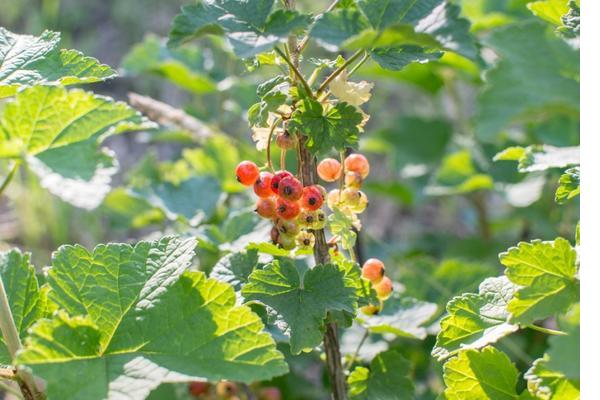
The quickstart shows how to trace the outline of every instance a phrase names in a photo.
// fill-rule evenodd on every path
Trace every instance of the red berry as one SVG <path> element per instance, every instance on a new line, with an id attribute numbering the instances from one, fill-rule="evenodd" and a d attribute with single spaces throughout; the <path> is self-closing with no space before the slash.
<path id="1" fill-rule="evenodd" d="M 281 197 L 277 199 L 276 206 L 277 214 L 280 218 L 287 219 L 292 219 L 296 217 L 300 212 L 300 207 L 297 201 L 291 201 Z"/>
<path id="2" fill-rule="evenodd" d="M 198 397 L 209 393 L 210 391 L 210 384 L 207 382 L 196 381 L 194 382 L 190 382 L 188 386 L 188 390 L 191 396 Z"/>
<path id="3" fill-rule="evenodd" d="M 384 275 L 385 269 L 383 262 L 378 259 L 374 258 L 370 258 L 363 264 L 362 269 L 362 276 L 366 279 L 374 283 L 378 283 L 382 279 Z"/>
<path id="4" fill-rule="evenodd" d="M 354 153 L 345 158 L 344 164 L 345 170 L 357 173 L 364 179 L 368 176 L 370 168 L 369 163 L 366 157 L 358 153 Z"/>
<path id="5" fill-rule="evenodd" d="M 280 181 L 287 177 L 293 177 L 293 175 L 288 171 L 283 170 L 285 171 L 279 171 L 275 173 L 271 180 L 271 190 L 276 194 L 278 194 L 278 190 Z"/>
<path id="6" fill-rule="evenodd" d="M 321 179 L 327 182 L 331 182 L 335 181 L 341 177 L 342 171 L 340 162 L 335 159 L 331 158 L 326 158 L 319 163 L 317 167 L 317 173 Z"/>
<path id="7" fill-rule="evenodd" d="M 239 163 L 236 169 L 236 176 L 238 181 L 242 184 L 246 186 L 253 185 L 258 178 L 260 173 L 259 169 L 256 164 L 250 161 L 243 161 Z"/>
<path id="8" fill-rule="evenodd" d="M 259 392 L 258 391 L 258 396 L 259 400 L 282 400 L 282 395 L 280 390 L 276 387 L 264 387 L 266 388 L 261 388 Z"/>
<path id="9" fill-rule="evenodd" d="M 297 143 L 297 139 L 295 135 L 291 134 L 286 130 L 281 134 L 277 136 L 276 141 L 280 148 L 288 150 L 289 149 L 294 149 Z"/>
<path id="10" fill-rule="evenodd" d="M 316 185 L 312 185 L 304 188 L 303 190 L 302 197 L 301 201 L 302 207 L 311 210 L 316 210 L 318 209 L 323 205 L 324 197 L 320 189 Z"/>
<path id="11" fill-rule="evenodd" d="M 275 202 L 273 198 L 260 198 L 257 202 L 256 207 L 256 211 L 258 215 L 264 218 L 270 219 L 276 217 L 276 206 Z"/>
<path id="12" fill-rule="evenodd" d="M 271 229 L 270 233 L 270 237 L 273 244 L 277 244 L 280 233 L 277 227 L 275 226 Z"/>
<path id="13" fill-rule="evenodd" d="M 385 276 L 379 281 L 379 282 L 374 285 L 374 288 L 376 292 L 378 297 L 382 300 L 384 300 L 388 298 L 391 294 L 393 290 L 393 286 L 392 282 L 389 277 Z"/>
<path id="14" fill-rule="evenodd" d="M 271 189 L 271 182 L 274 174 L 265 171 L 260 173 L 259 177 L 254 184 L 254 191 L 259 197 L 264 198 L 274 195 L 273 191 Z"/>
<path id="15" fill-rule="evenodd" d="M 279 196 L 289 200 L 295 201 L 300 199 L 302 195 L 303 191 L 303 186 L 301 182 L 293 176 L 282 178 L 278 185 L 278 192 Z"/>

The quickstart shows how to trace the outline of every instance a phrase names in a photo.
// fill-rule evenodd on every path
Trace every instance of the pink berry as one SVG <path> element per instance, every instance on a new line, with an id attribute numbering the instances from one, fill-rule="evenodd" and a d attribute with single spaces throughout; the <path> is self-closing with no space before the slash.
<path id="1" fill-rule="evenodd" d="M 259 177 L 254 184 L 254 191 L 256 195 L 262 198 L 266 198 L 275 195 L 271 189 L 271 182 L 274 174 L 265 171 L 260 173 Z"/>
<path id="2" fill-rule="evenodd" d="M 287 177 L 293 177 L 293 175 L 288 171 L 283 170 L 285 171 L 279 171 L 275 173 L 271 180 L 271 190 L 276 194 L 278 194 L 278 190 L 280 181 Z"/>
<path id="3" fill-rule="evenodd" d="M 300 212 L 300 207 L 298 202 L 285 199 L 286 198 L 279 197 L 276 202 L 277 216 L 281 218 L 288 220 L 297 217 Z"/>
<path id="4" fill-rule="evenodd" d="M 304 188 L 303 190 L 301 202 L 302 207 L 309 210 L 315 210 L 319 209 L 322 205 L 324 201 L 324 197 L 321 190 L 315 185 L 311 185 Z"/>
<path id="5" fill-rule="evenodd" d="M 374 283 L 378 282 L 382 279 L 384 275 L 385 269 L 383 262 L 378 259 L 374 258 L 370 258 L 363 264 L 362 269 L 362 276 L 366 279 Z"/>
<path id="6" fill-rule="evenodd" d="M 345 158 L 344 162 L 345 170 L 357 173 L 364 179 L 368 176 L 370 169 L 369 163 L 366 157 L 358 153 L 354 153 Z"/>
<path id="7" fill-rule="evenodd" d="M 302 195 L 303 191 L 303 186 L 301 182 L 293 176 L 282 178 L 278 185 L 278 192 L 279 196 L 288 200 L 296 201 L 300 199 Z"/>
<path id="8" fill-rule="evenodd" d="M 270 219 L 276 217 L 276 204 L 273 198 L 260 198 L 257 202 L 256 206 L 256 210 L 257 214 L 264 218 Z"/>

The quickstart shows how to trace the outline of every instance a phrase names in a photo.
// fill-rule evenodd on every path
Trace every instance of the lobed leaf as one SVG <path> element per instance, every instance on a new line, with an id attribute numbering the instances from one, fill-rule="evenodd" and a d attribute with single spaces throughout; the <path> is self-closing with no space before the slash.
<path id="1" fill-rule="evenodd" d="M 140 242 L 133 247 L 125 244 L 98 245 L 92 253 L 80 246 L 63 246 L 54 255 L 48 278 L 51 289 L 50 298 L 62 310 L 51 319 L 39 321 L 31 330 L 17 363 L 31 368 L 36 375 L 46 380 L 48 397 L 66 399 L 143 399 L 162 382 L 178 382 L 205 379 L 213 381 L 227 379 L 248 382 L 272 377 L 286 372 L 287 368 L 272 339 L 264 332 L 261 320 L 246 307 L 235 305 L 235 294 L 230 285 L 207 278 L 200 272 L 186 272 L 196 246 L 195 238 L 182 241 L 172 236 L 153 242 Z"/>
<path id="2" fill-rule="evenodd" d="M 395 400 L 414 399 L 414 386 L 410 377 L 410 362 L 403 357 L 400 353 L 394 350 L 388 350 L 377 355 L 372 361 L 369 369 L 362 367 L 358 367 L 353 370 L 348 379 L 350 399 L 378 399 Z"/>
<path id="3" fill-rule="evenodd" d="M 318 265 L 307 271 L 301 276 L 292 261 L 285 259 L 280 261 L 276 260 L 259 270 L 255 270 L 250 276 L 247 283 L 242 290 L 242 296 L 248 301 L 257 300 L 274 309 L 289 326 L 291 352 L 295 354 L 312 349 L 321 343 L 324 329 L 324 322 L 328 312 L 335 311 L 341 311 L 354 314 L 357 304 L 356 289 L 354 285 L 335 264 Z"/>

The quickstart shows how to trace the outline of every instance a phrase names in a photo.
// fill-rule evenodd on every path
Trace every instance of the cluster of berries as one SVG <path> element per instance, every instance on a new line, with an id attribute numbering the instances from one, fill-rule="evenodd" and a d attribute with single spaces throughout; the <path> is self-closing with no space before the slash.
<path id="1" fill-rule="evenodd" d="M 314 246 L 315 240 L 312 230 L 323 229 L 326 223 L 326 216 L 321 208 L 327 192 L 321 185 L 314 185 L 304 186 L 291 172 L 284 170 L 273 173 L 265 171 L 260 172 L 256 164 L 250 161 L 243 161 L 237 166 L 236 171 L 237 180 L 245 186 L 253 186 L 254 192 L 259 198 L 256 205 L 256 211 L 261 217 L 272 220 L 274 225 L 271 231 L 271 240 L 283 248 L 289 250 L 296 248 L 309 249 Z"/>
<path id="2" fill-rule="evenodd" d="M 371 282 L 379 300 L 380 300 L 380 305 L 368 305 L 361 308 L 362 312 L 368 315 L 372 315 L 378 313 L 381 309 L 381 303 L 390 297 L 393 290 L 393 285 L 391 279 L 385 275 L 385 268 L 384 264 L 381 260 L 374 258 L 370 258 L 362 265 L 362 277 Z"/>
<path id="3" fill-rule="evenodd" d="M 188 391 L 191 396 L 197 399 L 210 399 L 239 400 L 238 394 L 239 390 L 238 386 L 234 382 L 228 381 L 222 381 L 214 385 L 214 395 L 213 392 L 213 385 L 207 382 L 195 381 L 188 384 Z M 271 386 L 259 388 L 256 393 L 258 400 L 281 400 L 282 396 L 280 391 L 277 387 Z"/>
<path id="4" fill-rule="evenodd" d="M 366 157 L 355 152 L 344 159 L 344 166 L 343 170 L 340 162 L 332 158 L 326 158 L 319 163 L 317 167 L 317 172 L 320 178 L 327 182 L 334 182 L 340 179 L 344 174 L 344 183 L 342 189 L 335 189 L 329 192 L 327 196 L 327 204 L 330 209 L 337 208 L 351 214 L 360 214 L 365 210 L 368 204 L 368 199 L 365 193 L 360 190 L 364 181 L 369 173 L 370 167 Z"/>

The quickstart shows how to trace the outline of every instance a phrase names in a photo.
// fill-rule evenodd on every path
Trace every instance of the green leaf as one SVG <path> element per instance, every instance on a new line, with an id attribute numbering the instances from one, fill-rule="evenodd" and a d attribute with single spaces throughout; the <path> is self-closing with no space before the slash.
<path id="1" fill-rule="evenodd" d="M 559 186 L 556 191 L 555 196 L 555 201 L 559 204 L 563 204 L 567 201 L 579 195 L 580 193 L 580 167 L 575 167 L 566 170 L 561 176 L 559 180 Z"/>
<path id="2" fill-rule="evenodd" d="M 505 275 L 515 284 L 521 286 L 515 293 L 514 298 L 508 303 L 508 311 L 512 314 L 511 321 L 524 324 L 530 324 L 537 320 L 543 319 L 564 311 L 579 298 L 579 279 L 577 278 L 576 251 L 566 239 L 558 238 L 553 241 L 543 242 L 539 240 L 535 240 L 529 243 L 522 242 L 499 255 L 500 261 L 506 268 Z"/>
<path id="3" fill-rule="evenodd" d="M 59 50 L 57 47 L 60 40 L 60 33 L 45 30 L 39 37 L 27 35 L 18 35 L 0 27 L 0 98 L 14 95 L 20 87 L 44 84 L 52 84 L 69 85 L 102 81 L 117 76 L 116 72 L 106 65 L 100 64 L 96 59 L 86 56 L 75 50 Z"/>
<path id="4" fill-rule="evenodd" d="M 35 86 L 24 90 L 18 93 L 13 101 L 7 103 L 0 118 L 0 133 L 5 138 L 0 144 L 0 157 L 19 157 L 23 155 L 36 155 L 47 150 L 94 138 L 98 142 L 108 136 L 126 131 L 152 128 L 156 126 L 124 103 L 77 89 L 69 91 L 61 87 Z"/>
<path id="5" fill-rule="evenodd" d="M 247 382 L 264 379 L 287 372 L 287 368 L 272 339 L 265 333 L 260 318 L 244 306 L 236 306 L 235 293 L 229 285 L 207 278 L 200 272 L 186 272 L 196 246 L 196 239 L 181 241 L 172 236 L 153 242 L 140 242 L 134 247 L 124 244 L 98 245 L 92 253 L 80 246 L 63 246 L 54 255 L 48 279 L 51 288 L 50 297 L 63 310 L 50 319 L 42 320 L 32 327 L 23 351 L 18 356 L 17 363 L 31 368 L 35 375 L 47 380 L 47 397 L 65 399 L 143 399 L 162 382 L 177 382 L 204 379 L 212 381 L 227 379 Z M 95 377 L 92 381 L 81 377 Z"/>
<path id="6" fill-rule="evenodd" d="M 231 173 L 240 161 L 240 156 L 238 148 L 231 138 L 225 135 L 215 134 L 204 140 L 201 147 L 183 150 L 182 156 L 197 174 L 211 176 L 217 179 L 221 184 L 224 190 L 229 193 L 237 193 L 246 189 L 236 181 L 235 174 Z"/>
<path id="7" fill-rule="evenodd" d="M 298 132 L 309 136 L 305 146 L 312 152 L 322 154 L 330 152 L 333 148 L 339 151 L 343 151 L 347 147 L 351 147 L 357 143 L 359 131 L 358 126 L 362 121 L 363 117 L 355 107 L 343 102 L 338 103 L 334 106 L 328 109 L 324 109 L 321 103 L 312 99 L 307 98 L 302 100 L 294 112 L 288 124 L 288 129 L 293 132 Z"/>
<path id="8" fill-rule="evenodd" d="M 562 25 L 556 30 L 566 39 L 575 39 L 575 41 L 569 41 L 575 47 L 579 47 L 578 41 L 580 34 L 580 11 L 579 0 L 569 0 L 568 3 L 569 11 L 561 17 L 561 21 Z"/>
<path id="9" fill-rule="evenodd" d="M 333 52 L 345 42 L 345 41 L 358 34 L 369 26 L 368 22 L 362 14 L 357 9 L 335 9 L 332 11 L 324 14 L 317 19 L 313 25 L 310 32 L 310 36 L 316 39 L 322 45 Z"/>
<path id="10" fill-rule="evenodd" d="M 437 172 L 435 179 L 435 183 L 427 188 L 427 193 L 431 195 L 443 195 L 462 194 L 482 190 L 488 190 L 493 188 L 493 181 L 492 177 L 486 174 L 478 173 L 473 163 L 469 150 L 465 149 L 448 155 L 443 159 L 440 167 Z"/>
<path id="11" fill-rule="evenodd" d="M 202 64 L 203 58 L 200 47 L 188 46 L 177 49 L 168 49 L 164 40 L 154 35 L 147 35 L 142 43 L 135 45 L 123 59 L 122 65 L 126 72 L 133 74 L 152 73 L 165 78 L 180 87 L 198 94 L 204 94 L 216 91 L 216 83 L 203 71 Z"/>
<path id="12" fill-rule="evenodd" d="M 171 31 L 169 35 L 169 46 L 176 46 L 184 42 L 206 34 L 225 34 L 236 55 L 242 58 L 247 58 L 269 50 L 277 43 L 285 39 L 289 34 L 301 31 L 308 26 L 311 18 L 293 11 L 285 10 L 278 10 L 271 13 L 274 0 L 250 0 L 242 2 L 238 0 L 218 0 L 216 1 L 203 1 L 195 4 L 184 6 L 181 13 L 174 19 Z"/>
<path id="13" fill-rule="evenodd" d="M 411 367 L 410 362 L 403 357 L 399 352 L 392 350 L 388 350 L 377 355 L 372 361 L 369 369 L 362 367 L 358 367 L 353 370 L 348 379 L 350 398 L 358 400 L 363 399 L 378 399 L 395 400 L 414 399 L 414 386 L 410 377 Z"/>
<path id="14" fill-rule="evenodd" d="M 518 371 L 507 355 L 492 347 L 487 347 L 480 351 L 474 350 L 464 350 L 459 352 L 457 356 L 444 364 L 444 378 L 447 388 L 444 393 L 447 400 L 470 400 L 474 399 L 483 400 L 514 400 L 518 398 L 516 387 L 518 376 Z"/>
<path id="15" fill-rule="evenodd" d="M 389 70 L 399 71 L 408 65 L 416 62 L 423 64 L 440 58 L 443 53 L 438 51 L 429 51 L 422 47 L 413 45 L 406 45 L 402 46 L 379 48 L 374 49 L 371 54 L 372 58 L 382 67 Z"/>
<path id="16" fill-rule="evenodd" d="M 561 17 L 569 11 L 568 0 L 542 0 L 540 1 L 534 1 L 527 4 L 527 8 L 535 15 L 539 18 L 559 27 L 562 23 Z"/>
<path id="17" fill-rule="evenodd" d="M 120 227 L 128 229 L 130 228 L 137 229 L 141 228 L 153 223 L 158 223 L 164 221 L 165 217 L 163 212 L 159 209 L 151 206 L 147 201 L 137 196 L 128 189 L 121 187 L 113 190 L 104 198 L 103 206 L 116 221 L 116 224 Z"/>
<path id="18" fill-rule="evenodd" d="M 335 207 L 332 211 L 333 211 L 328 217 L 328 223 L 332 234 L 340 237 L 341 243 L 343 248 L 348 249 L 353 248 L 356 242 L 357 235 L 353 227 L 353 218 L 339 208 Z"/>
<path id="19" fill-rule="evenodd" d="M 318 265 L 307 271 L 301 276 L 293 262 L 289 260 L 275 261 L 260 270 L 256 270 L 249 276 L 249 282 L 242 288 L 242 296 L 248 301 L 257 300 L 277 311 L 288 325 L 290 332 L 290 346 L 293 354 L 311 350 L 321 343 L 324 329 L 324 321 L 329 311 L 343 311 L 354 314 L 357 302 L 355 286 L 335 264 Z"/>
<path id="20" fill-rule="evenodd" d="M 447 305 L 448 314 L 440 322 L 441 329 L 437 337 L 436 343 L 432 351 L 432 355 L 440 360 L 447 358 L 462 349 L 477 349 L 493 343 L 517 330 L 518 326 L 508 322 L 510 316 L 507 307 L 518 287 L 504 277 L 489 278 L 482 282 L 479 288 L 479 294 L 466 294 L 453 298 Z"/>
<path id="21" fill-rule="evenodd" d="M 545 357 L 535 360 L 531 368 L 525 373 L 524 378 L 527 380 L 529 392 L 534 395 L 536 399 L 548 400 L 573 399 L 580 399 L 579 380 L 569 379 L 562 373 L 552 369 L 549 364 L 548 356 Z"/>
<path id="22" fill-rule="evenodd" d="M 521 147 L 510 147 L 499 153 L 494 156 L 494 161 L 505 160 L 513 160 L 519 162 L 518 167 L 519 172 L 530 172 L 543 171 L 552 168 L 562 168 L 573 165 L 578 165 L 580 162 L 580 151 L 579 146 L 565 147 L 558 147 L 547 145 L 532 145 L 525 148 Z"/>
<path id="23" fill-rule="evenodd" d="M 226 282 L 233 286 L 236 291 L 240 291 L 243 285 L 248 282 L 248 278 L 258 263 L 258 250 L 246 250 L 248 251 L 231 253 L 221 258 L 213 268 L 210 274 L 210 277 L 222 282 Z"/>
<path id="24" fill-rule="evenodd" d="M 144 199 L 151 205 L 160 209 L 165 212 L 167 218 L 174 220 L 180 217 L 186 218 L 190 223 L 195 224 L 211 217 L 214 213 L 217 207 L 218 202 L 221 197 L 221 190 L 220 183 L 214 178 L 207 176 L 194 176 L 181 182 L 177 185 L 167 182 L 158 182 L 142 188 L 137 189 L 133 189 L 133 193 L 139 197 Z"/>
<path id="25" fill-rule="evenodd" d="M 8 301 L 14 322 L 21 339 L 25 337 L 29 328 L 40 318 L 44 316 L 45 308 L 45 301 L 41 294 L 35 272 L 35 268 L 30 263 L 30 255 L 27 253 L 23 254 L 19 250 L 16 249 L 0 253 L 0 275 Z M 0 339 L 0 363 L 10 365 L 11 359 L 3 339 Z"/>
<path id="26" fill-rule="evenodd" d="M 392 334 L 396 336 L 417 339 L 424 339 L 427 335 L 426 328 L 422 326 L 428 322 L 437 314 L 438 308 L 436 304 L 422 301 L 410 297 L 395 295 L 385 301 L 382 311 L 375 315 L 371 316 L 361 316 L 361 324 L 373 333 L 386 334 Z"/>
<path id="27" fill-rule="evenodd" d="M 488 72 L 486 86 L 479 96 L 477 114 L 475 118 L 477 135 L 484 141 L 493 141 L 497 135 L 512 122 L 542 117 L 549 109 L 554 113 L 565 113 L 570 114 L 579 112 L 579 54 L 562 40 L 547 32 L 544 26 L 537 22 L 524 22 L 507 26 L 497 30 L 488 37 L 487 44 L 498 53 L 500 59 L 494 68 Z"/>
<path id="28" fill-rule="evenodd" d="M 282 105 L 286 103 L 289 86 L 289 82 L 287 77 L 283 75 L 278 75 L 264 82 L 257 87 L 257 94 L 261 100 L 257 103 L 251 106 L 248 111 L 248 118 L 251 125 L 262 127 L 266 127 L 268 119 L 269 113 L 277 110 Z"/>
<path id="29" fill-rule="evenodd" d="M 113 152 L 106 148 L 99 149 L 95 140 L 92 139 L 48 150 L 28 158 L 28 166 L 38 176 L 41 185 L 55 195 L 74 206 L 90 210 L 98 207 L 111 189 L 111 178 L 118 170 L 118 163 Z"/>
<path id="30" fill-rule="evenodd" d="M 549 369 L 562 373 L 566 378 L 574 380 L 580 380 L 580 327 L 577 326 L 567 330 L 568 335 L 562 335 L 552 336 L 548 338 L 548 342 L 549 346 L 547 352 L 547 359 L 546 364 Z"/>
<path id="31" fill-rule="evenodd" d="M 372 181 L 370 182 L 365 182 L 364 189 L 370 194 L 384 196 L 394 200 L 401 205 L 412 205 L 414 200 L 414 195 L 412 189 L 406 184 L 396 181 Z"/>

